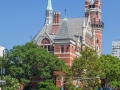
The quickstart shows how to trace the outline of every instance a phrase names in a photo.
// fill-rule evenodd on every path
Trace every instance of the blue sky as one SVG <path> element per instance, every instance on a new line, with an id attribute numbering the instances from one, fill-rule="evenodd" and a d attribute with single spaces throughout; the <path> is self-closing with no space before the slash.
<path id="1" fill-rule="evenodd" d="M 35 37 L 33 36 L 41 29 L 44 24 L 45 18 L 45 13 L 47 2 L 47 0 L 0 0 L 0 46 L 3 46 L 9 49 L 10 49 L 15 45 L 20 45 L 24 44 L 29 41 L 31 37 Z M 103 30 L 103 54 L 110 54 L 111 52 L 111 47 L 112 41 L 114 41 L 118 38 L 120 38 L 120 5 L 119 7 L 120 0 L 102 0 L 102 20 L 105 24 L 105 26 Z M 55 11 L 60 11 L 61 13 L 61 18 L 64 18 L 65 14 L 64 13 L 66 7 L 67 13 L 67 18 L 83 17 L 84 15 L 84 0 L 52 0 L 52 4 L 54 12 Z"/>

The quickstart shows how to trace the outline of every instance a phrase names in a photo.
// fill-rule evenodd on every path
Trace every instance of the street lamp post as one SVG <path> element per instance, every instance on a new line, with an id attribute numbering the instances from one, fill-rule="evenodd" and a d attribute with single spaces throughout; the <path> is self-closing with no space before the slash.
<path id="1" fill-rule="evenodd" d="M 63 83 L 63 76 L 61 76 L 61 90 L 64 90 Z"/>
<path id="2" fill-rule="evenodd" d="M 2 76 L 1 77 L 2 81 L 1 79 L 2 83 L 1 81 L 2 85 L 1 89 L 3 90 L 3 85 L 4 81 L 3 78 L 4 80 L 3 76 L 5 73 L 4 62 L 5 58 L 8 58 L 8 49 L 4 49 L 3 52 L 2 65 L 2 69 L 1 74 Z"/>

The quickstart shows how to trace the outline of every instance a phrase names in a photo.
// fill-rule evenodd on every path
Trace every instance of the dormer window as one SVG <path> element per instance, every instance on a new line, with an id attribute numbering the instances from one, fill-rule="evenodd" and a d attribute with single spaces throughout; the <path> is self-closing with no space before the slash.
<path id="1" fill-rule="evenodd" d="M 41 47 L 45 48 L 47 51 L 52 52 L 54 51 L 54 48 L 52 44 L 51 44 L 49 39 L 48 38 L 44 38 L 41 42 Z"/>

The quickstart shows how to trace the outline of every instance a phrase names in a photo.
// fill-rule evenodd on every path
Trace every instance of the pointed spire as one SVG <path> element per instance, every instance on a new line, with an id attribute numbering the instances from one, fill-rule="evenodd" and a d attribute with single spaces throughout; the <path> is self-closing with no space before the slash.
<path id="1" fill-rule="evenodd" d="M 67 20 L 66 15 L 66 8 L 65 10 L 65 16 L 63 20 Z"/>
<path id="2" fill-rule="evenodd" d="M 66 7 L 65 9 L 65 17 L 66 15 Z"/>
<path id="3" fill-rule="evenodd" d="M 51 0 L 48 0 L 48 3 L 46 13 L 46 19 L 45 24 L 50 24 L 52 22 L 53 18 L 53 12 Z"/>
<path id="4" fill-rule="evenodd" d="M 52 5 L 51 0 L 48 0 L 47 10 L 53 10 L 52 7 Z"/>

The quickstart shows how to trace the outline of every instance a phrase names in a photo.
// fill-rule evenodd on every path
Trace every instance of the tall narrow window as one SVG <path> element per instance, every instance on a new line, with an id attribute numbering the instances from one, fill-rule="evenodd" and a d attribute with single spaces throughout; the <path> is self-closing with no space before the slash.
<path id="1" fill-rule="evenodd" d="M 93 18 L 93 22 L 95 25 L 96 20 L 97 19 Z"/>
<path id="2" fill-rule="evenodd" d="M 62 44 L 61 48 L 61 52 L 64 53 L 64 46 Z"/>
<path id="3" fill-rule="evenodd" d="M 54 51 L 54 46 L 49 47 L 51 48 L 51 51 Z"/>
<path id="4" fill-rule="evenodd" d="M 48 47 L 48 51 L 51 51 L 50 46 L 49 44 Z"/>
<path id="5" fill-rule="evenodd" d="M 99 18 L 99 24 L 101 22 Z"/>
<path id="6" fill-rule="evenodd" d="M 47 46 L 45 44 L 44 48 L 47 50 Z"/>
<path id="7" fill-rule="evenodd" d="M 96 15 L 98 15 L 98 12 L 96 12 Z"/>

